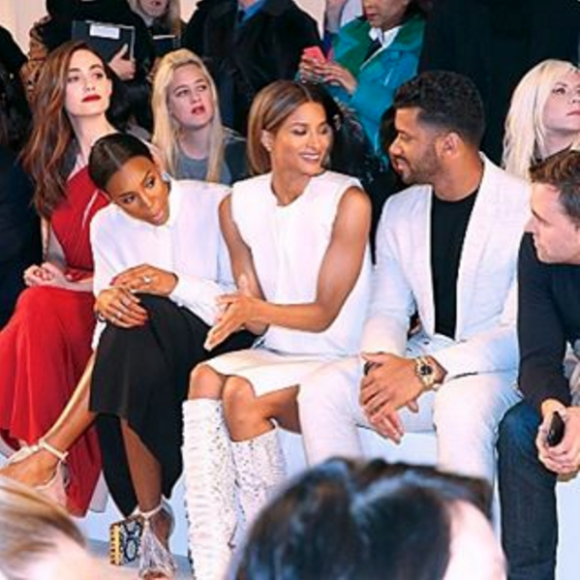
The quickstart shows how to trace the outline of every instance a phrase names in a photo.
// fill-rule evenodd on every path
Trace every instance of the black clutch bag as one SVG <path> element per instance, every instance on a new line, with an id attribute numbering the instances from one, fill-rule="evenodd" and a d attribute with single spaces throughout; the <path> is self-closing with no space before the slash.
<path id="1" fill-rule="evenodd" d="M 132 516 L 126 519 L 111 523 L 109 531 L 109 559 L 111 564 L 119 566 L 129 563 L 135 560 L 138 556 L 141 537 L 143 530 L 143 522 L 140 517 Z"/>

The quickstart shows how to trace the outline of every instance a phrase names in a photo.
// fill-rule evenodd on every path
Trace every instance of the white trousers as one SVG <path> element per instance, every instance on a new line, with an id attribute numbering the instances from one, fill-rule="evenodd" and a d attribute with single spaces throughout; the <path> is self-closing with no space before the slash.
<path id="1" fill-rule="evenodd" d="M 466 475 L 482 477 L 493 483 L 495 472 L 495 445 L 499 423 L 508 409 L 520 400 L 515 384 L 516 374 L 515 370 L 508 372 L 471 375 L 446 381 L 438 391 L 425 393 L 418 399 L 419 411 L 416 415 L 405 408 L 398 411 L 406 433 L 435 431 L 437 438 L 437 464 L 442 469 Z M 298 400 L 304 444 L 309 465 L 336 456 L 359 458 L 364 455 L 358 431 L 359 426 L 372 429 L 359 403 L 359 387 L 362 376 L 362 365 L 359 357 L 351 357 L 326 365 L 302 381 Z M 427 354 L 429 342 L 418 336 L 409 341 L 408 356 L 414 356 L 421 352 Z"/>

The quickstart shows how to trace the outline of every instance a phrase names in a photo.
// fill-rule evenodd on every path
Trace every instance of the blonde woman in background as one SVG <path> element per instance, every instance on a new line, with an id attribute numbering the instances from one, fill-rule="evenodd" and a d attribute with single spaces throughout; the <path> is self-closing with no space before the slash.
<path id="1" fill-rule="evenodd" d="M 550 59 L 542 62 L 534 67 L 522 78 L 513 95 L 505 127 L 503 165 L 507 171 L 528 180 L 531 165 L 569 147 L 580 139 L 580 70 L 570 62 Z"/>
<path id="2" fill-rule="evenodd" d="M 154 79 L 152 103 L 154 118 L 154 132 L 152 140 L 157 149 L 166 170 L 176 179 L 195 179 L 228 184 L 247 177 L 247 169 L 244 139 L 222 125 L 219 111 L 217 90 L 214 81 L 200 58 L 189 50 L 182 49 L 167 54 L 160 62 Z"/>

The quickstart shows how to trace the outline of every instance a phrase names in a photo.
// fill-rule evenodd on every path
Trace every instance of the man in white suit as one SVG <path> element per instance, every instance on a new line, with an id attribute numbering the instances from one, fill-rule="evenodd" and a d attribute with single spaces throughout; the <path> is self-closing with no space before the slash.
<path id="1" fill-rule="evenodd" d="M 472 81 L 455 73 L 435 71 L 418 75 L 399 89 L 394 102 L 397 137 L 389 151 L 393 166 L 407 184 L 416 184 L 387 200 L 376 237 L 377 261 L 373 283 L 373 295 L 363 337 L 361 357 L 330 364 L 302 384 L 299 399 L 301 421 L 308 461 L 315 463 L 333 455 L 362 456 L 357 426 L 365 426 L 398 443 L 406 432 L 436 430 L 439 467 L 493 481 L 495 464 L 494 447 L 498 423 L 508 409 L 519 400 L 514 386 L 518 359 L 516 332 L 516 267 L 519 244 L 528 215 L 529 185 L 501 170 L 480 154 L 479 146 L 484 130 L 483 104 Z M 416 312 L 420 325 L 418 330 L 410 325 Z"/>

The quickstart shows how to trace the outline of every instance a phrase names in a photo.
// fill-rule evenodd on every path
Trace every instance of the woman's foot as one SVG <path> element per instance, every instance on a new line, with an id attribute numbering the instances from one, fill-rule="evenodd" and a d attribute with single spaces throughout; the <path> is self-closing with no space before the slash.
<path id="1" fill-rule="evenodd" d="M 68 453 L 60 451 L 42 439 L 38 443 L 28 446 L 24 446 L 9 458 L 8 463 L 0 471 L 0 475 L 10 478 L 32 487 L 50 499 L 62 506 L 66 506 L 66 468 L 65 463 Z"/>
<path id="2" fill-rule="evenodd" d="M 59 464 L 59 460 L 47 451 L 43 449 L 39 449 L 19 461 L 9 463 L 0 469 L 0 475 L 17 481 L 24 484 L 32 487 L 41 486 L 50 481 L 53 477 Z"/>
<path id="3" fill-rule="evenodd" d="M 172 580 L 177 566 L 169 549 L 169 538 L 174 528 L 174 518 L 169 506 L 164 500 L 159 506 L 150 512 L 142 513 L 145 523 L 143 534 L 141 540 L 140 552 L 139 577 L 145 580 Z"/>

